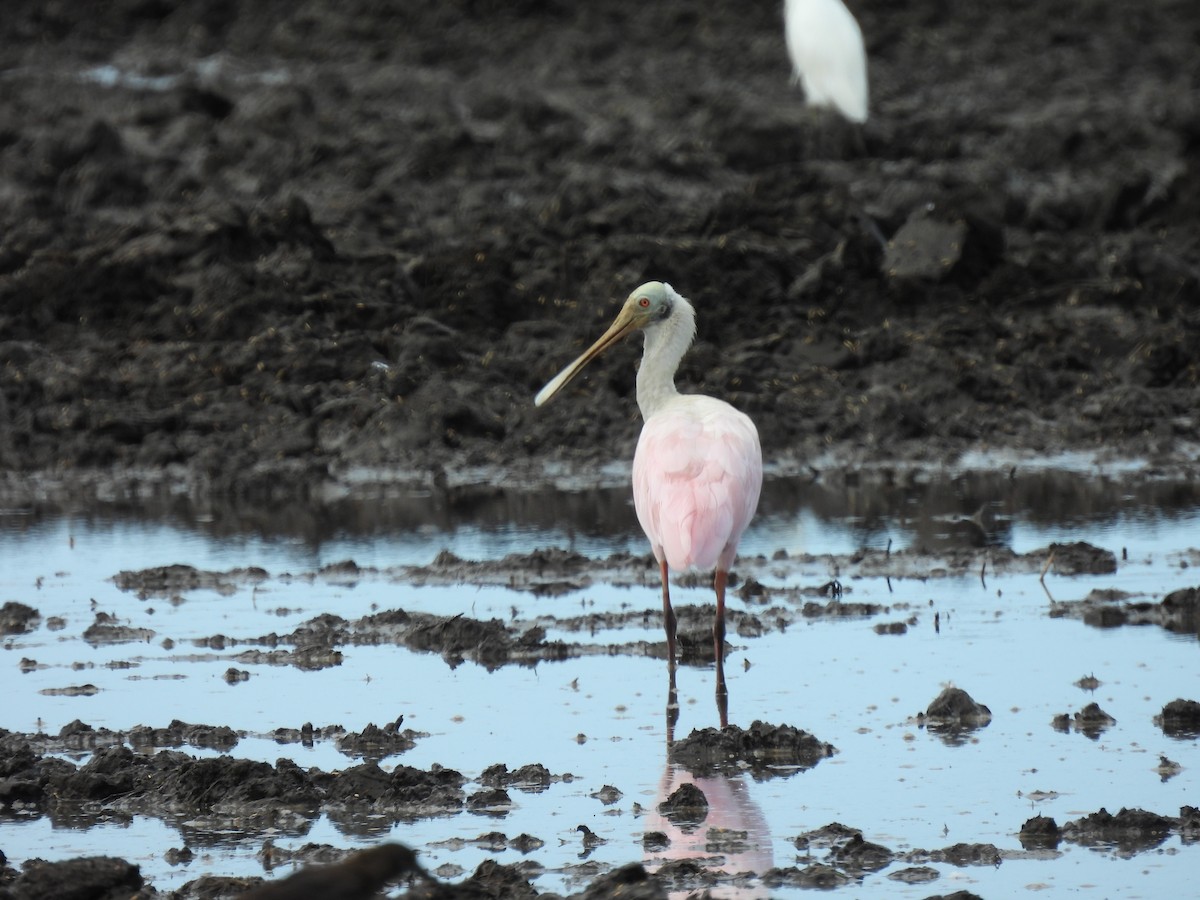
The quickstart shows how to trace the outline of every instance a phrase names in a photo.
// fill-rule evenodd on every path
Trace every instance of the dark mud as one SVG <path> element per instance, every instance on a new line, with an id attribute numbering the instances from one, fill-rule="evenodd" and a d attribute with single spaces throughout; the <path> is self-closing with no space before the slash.
<path id="1" fill-rule="evenodd" d="M 546 410 L 533 409 L 532 393 L 608 321 L 624 293 L 649 277 L 670 280 L 699 308 L 699 341 L 679 372 L 681 387 L 725 396 L 756 419 L 774 472 L 878 462 L 940 466 L 971 450 L 1144 459 L 1152 468 L 1195 468 L 1200 377 L 1200 13 L 1190 0 L 1156 0 L 1137 9 L 1095 0 L 1066 14 L 1053 3 L 1013 3 L 949 13 L 939 4 L 852 3 L 867 36 L 874 108 L 861 135 L 806 110 L 789 80 L 778 4 L 515 3 L 178 3 L 54 4 L 17 0 L 0 19 L 0 484 L 7 502 L 33 502 L 64 481 L 108 496 L 145 481 L 187 482 L 197 493 L 301 503 L 331 481 L 384 477 L 428 481 L 435 503 L 469 508 L 497 474 L 536 479 L 629 458 L 639 422 L 631 396 L 636 348 L 621 348 Z M 70 797 L 116 812 L 185 817 L 203 812 L 281 828 L 322 808 L 356 816 L 366 801 L 391 816 L 443 814 L 567 774 L 497 772 L 472 795 L 454 770 L 382 772 L 376 762 L 421 740 L 395 720 L 350 735 L 337 726 L 300 725 L 274 735 L 281 743 L 330 740 L 361 761 L 336 774 L 232 759 L 192 759 L 178 747 L 234 749 L 239 736 L 224 726 L 152 725 L 117 734 L 74 723 L 55 736 L 3 734 L 0 797 L 8 809 L 47 809 Z M 610 649 L 544 639 L 544 627 L 397 612 L 350 621 L 323 614 L 288 635 L 211 636 L 197 652 L 244 644 L 232 682 L 261 665 L 336 666 L 341 644 L 382 641 L 498 667 Z M 1096 548 L 1064 545 L 1021 556 L 993 546 L 908 555 L 869 551 L 837 561 L 838 579 L 820 588 L 779 588 L 789 559 L 747 561 L 732 624 L 743 637 L 808 616 L 876 616 L 888 609 L 854 602 L 851 576 L 927 577 L 956 572 L 1109 572 L 1116 560 Z M 337 584 L 374 579 L 505 584 L 548 597 L 592 582 L 653 583 L 649 560 L 545 554 L 482 565 L 447 557 L 419 570 L 377 573 L 347 563 L 313 575 Z M 2 869 L 0 896 L 155 896 L 124 860 L 86 859 Z M 1195 589 L 1157 603 L 1116 595 L 1053 608 L 1099 627 L 1145 623 L 1197 635 Z M 1067 841 L 1197 839 L 1196 811 L 1099 813 L 1060 829 Z M 810 864 L 761 873 L 765 885 L 838 886 L 890 853 L 852 831 Z M 176 603 L 198 588 L 224 593 L 271 577 L 259 569 L 214 574 L 180 566 L 118 575 L 123 590 Z M 665 885 L 704 889 L 713 873 L 685 860 L 649 878 L 639 864 L 598 876 L 583 896 L 661 897 Z M 537 896 L 522 868 L 485 863 L 460 889 L 488 896 Z M 994 865 L 998 851 L 975 845 L 909 853 L 901 878 L 920 884 L 924 861 Z M 703 661 L 711 607 L 680 610 L 684 661 Z M 99 612 L 87 635 L 93 644 L 159 639 Z M 0 631 L 11 636 L 38 626 L 37 609 L 13 600 L 0 609 Z M 234 897 L 254 880 L 210 878 L 182 889 L 180 897 Z M 1193 699 L 1163 708 L 1164 733 L 1197 734 Z M 413 896 L 450 897 L 459 889 L 416 880 Z M 587 633 L 594 619 L 553 624 Z M 88 755 L 81 767 L 51 754 Z M 620 651 L 662 653 L 652 642 Z"/>
<path id="2" fill-rule="evenodd" d="M 777 4 L 688 6 L 612 1 L 582 9 L 554 2 L 507 4 L 116 4 L 97 10 L 19 1 L 4 16 L 0 124 L 0 462 L 11 473 L 163 469 L 203 485 L 292 495 L 323 479 L 366 467 L 442 473 L 457 481 L 469 465 L 539 472 L 549 459 L 591 464 L 627 457 L 639 423 L 630 397 L 635 349 L 621 350 L 548 410 L 533 409 L 532 393 L 608 319 L 617 300 L 646 278 L 666 278 L 697 302 L 700 341 L 680 372 L 683 386 L 726 396 L 757 419 L 768 460 L 793 467 L 813 458 L 946 460 L 980 447 L 1133 456 L 1171 464 L 1195 462 L 1200 316 L 1200 146 L 1196 8 L 1183 0 L 1142 4 L 1134 28 L 1117 4 L 1095 0 L 1072 16 L 1033 1 L 950 16 L 924 4 L 855 3 L 869 46 L 873 111 L 860 139 L 845 141 L 842 125 L 808 111 L 790 82 Z"/>
<path id="3" fill-rule="evenodd" d="M 372 761 L 334 772 L 300 768 L 283 758 L 276 765 L 233 758 L 196 759 L 172 750 L 136 752 L 116 741 L 134 737 L 94 731 L 75 722 L 55 738 L 0 732 L 0 808 L 10 815 L 76 816 L 82 804 L 96 817 L 147 815 L 178 823 L 195 816 L 235 829 L 299 836 L 319 814 L 410 820 L 509 806 L 507 787 L 536 792 L 573 776 L 554 775 L 536 763 L 509 772 L 504 763 L 488 767 L 479 779 L 483 789 L 469 794 L 462 774 L 436 765 L 427 772 L 402 765 L 387 773 Z M 261 878 L 199 878 L 166 896 L 143 884 L 138 868 L 116 859 L 83 858 L 57 864 L 34 860 L 0 878 L 0 897 L 72 896 L 70 884 L 88 885 L 89 897 L 148 897 L 209 898 L 239 896 Z M 707 771 L 742 760 L 753 762 L 758 773 L 770 765 L 783 767 L 785 775 L 809 767 L 835 751 L 798 729 L 756 722 L 748 731 L 729 725 L 718 733 L 695 732 L 680 744 L 680 757 L 691 769 Z M 323 884 L 321 896 L 369 897 L 392 876 L 418 870 L 410 855 L 383 845 L 326 868 L 303 870 L 251 897 L 303 898 Z M 476 898 L 483 881 L 489 896 L 555 896 L 537 892 L 529 881 L 538 871 L 484 863 L 471 878 L 451 886 L 424 875 L 409 897 Z M 595 879 L 581 896 L 605 896 L 613 884 L 640 883 L 636 896 L 665 897 L 664 880 L 680 875 L 649 876 L 639 866 L 619 868 Z M 671 821 L 703 822 L 708 804 L 695 785 L 685 785 L 661 806 Z M 267 869 L 286 862 L 327 863 L 346 854 L 333 848 L 316 848 L 287 856 L 268 837 L 260 854 Z M 211 729 L 176 722 L 166 729 L 135 728 L 138 736 L 158 735 L 158 741 L 200 744 Z M 510 840 L 497 832 L 476 839 L 490 846 L 530 852 L 544 845 L 543 839 L 525 834 Z M 79 767 L 50 753 L 86 748 L 92 753 Z M 581 824 L 584 841 L 604 841 Z M 495 878 L 513 882 L 496 893 Z"/>

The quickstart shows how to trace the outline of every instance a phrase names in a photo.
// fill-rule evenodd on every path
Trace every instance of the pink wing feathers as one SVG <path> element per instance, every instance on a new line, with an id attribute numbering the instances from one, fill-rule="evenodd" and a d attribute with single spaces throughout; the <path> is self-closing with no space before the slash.
<path id="1" fill-rule="evenodd" d="M 762 465 L 758 434 L 751 420 L 722 401 L 696 395 L 683 395 L 650 418 L 643 427 L 633 463 L 634 498 L 637 515 L 658 560 L 664 560 L 674 570 L 721 568 L 727 570 L 732 564 L 740 537 L 755 512 L 761 487 Z"/>

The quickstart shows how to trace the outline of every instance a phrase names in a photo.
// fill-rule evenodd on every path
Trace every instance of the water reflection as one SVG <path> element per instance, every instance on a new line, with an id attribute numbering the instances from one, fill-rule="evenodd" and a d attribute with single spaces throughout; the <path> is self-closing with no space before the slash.
<path id="1" fill-rule="evenodd" d="M 645 551 L 627 485 L 576 491 L 554 489 L 509 490 L 498 484 L 450 488 L 434 476 L 427 485 L 297 486 L 265 496 L 189 493 L 159 482 L 47 489 L 36 499 L 6 500 L 0 489 L 0 538 L 15 537 L 69 516 L 77 526 L 97 530 L 123 522 L 155 523 L 219 539 L 286 539 L 314 549 L 331 542 L 417 535 L 426 541 L 446 540 L 463 531 L 485 536 L 480 545 L 527 551 L 550 542 L 583 552 Z M 817 478 L 776 478 L 765 484 L 758 514 L 742 543 L 743 553 L 800 552 L 842 552 L 863 547 L 912 547 L 935 551 L 952 548 L 1009 545 L 1017 520 L 1035 529 L 1089 525 L 1095 527 L 1196 517 L 1200 506 L 1200 480 L 1170 481 L 1134 475 L 1116 479 L 1073 471 L 966 472 L 950 477 L 930 477 L 928 473 L 828 472 Z M 846 546 L 830 549 L 827 545 L 835 532 Z M 487 536 L 507 536 L 489 544 Z"/>
<path id="2" fill-rule="evenodd" d="M 646 869 L 656 873 L 673 863 L 693 859 L 726 882 L 743 873 L 761 874 L 774 867 L 772 842 L 768 820 L 751 795 L 746 773 L 727 774 L 724 770 L 698 776 L 670 761 L 679 709 L 672 668 L 666 710 L 666 749 L 663 770 L 654 801 L 645 818 Z M 708 805 L 707 812 L 698 822 L 662 812 L 662 804 L 686 784 L 692 784 L 701 791 Z M 764 898 L 771 894 L 763 885 L 750 886 L 713 885 L 706 894 L 713 897 Z M 716 695 L 719 722 L 723 729 L 728 723 L 728 696 L 718 690 Z M 693 895 L 693 886 L 667 892 L 670 898 L 683 898 Z"/>

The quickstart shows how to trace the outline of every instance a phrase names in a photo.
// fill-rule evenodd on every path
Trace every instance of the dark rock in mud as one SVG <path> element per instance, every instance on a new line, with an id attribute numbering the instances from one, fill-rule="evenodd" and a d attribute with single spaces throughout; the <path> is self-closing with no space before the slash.
<path id="1" fill-rule="evenodd" d="M 1103 844 L 1115 846 L 1127 852 L 1134 852 L 1158 846 L 1168 837 L 1175 825 L 1171 819 L 1144 810 L 1123 808 L 1114 816 L 1102 807 L 1098 812 L 1066 823 L 1062 828 L 1062 835 L 1065 840 L 1085 845 Z"/>
<path id="2" fill-rule="evenodd" d="M 1026 820 L 1021 827 L 1018 836 L 1020 842 L 1025 849 L 1056 849 L 1062 838 L 1062 832 L 1053 818 L 1039 815 Z"/>
<path id="3" fill-rule="evenodd" d="M 15 601 L 6 601 L 0 609 L 0 634 L 8 635 L 21 634 L 33 631 L 41 617 L 37 610 L 25 604 Z"/>
<path id="4" fill-rule="evenodd" d="M 28 861 L 20 874 L 9 884 L 0 886 L 0 895 L 18 900 L 137 900 L 157 896 L 157 892 L 144 884 L 139 867 L 119 858 L 103 857 L 81 857 L 58 862 L 48 862 L 37 859 Z"/>
<path id="5" fill-rule="evenodd" d="M 242 900 L 306 900 L 318 897 L 334 900 L 367 900 L 378 895 L 379 890 L 387 883 L 395 881 L 401 876 L 422 871 L 412 850 L 398 843 L 386 843 L 350 855 L 341 862 L 331 865 L 307 867 L 285 878 L 264 884 L 240 896 Z"/>
<path id="6" fill-rule="evenodd" d="M 671 760 L 696 774 L 746 765 L 757 778 L 791 774 L 795 771 L 810 768 L 837 752 L 833 746 L 800 729 L 785 725 L 776 726 L 756 720 L 747 730 L 732 724 L 721 729 L 709 728 L 695 730 L 685 738 L 676 741 L 670 751 Z"/>
<path id="7" fill-rule="evenodd" d="M 966 735 L 989 724 L 991 720 L 990 708 L 978 703 L 965 691 L 956 687 L 947 687 L 931 702 L 924 713 L 919 713 L 916 719 L 923 727 L 955 744 Z"/>
<path id="8" fill-rule="evenodd" d="M 1154 721 L 1168 736 L 1191 737 L 1200 736 L 1200 701 L 1178 698 L 1165 704 L 1160 714 L 1154 717 Z"/>
<path id="9" fill-rule="evenodd" d="M 882 271 L 892 282 L 935 282 L 951 280 L 963 286 L 974 285 L 1004 257 L 1004 244 L 1002 230 L 998 223 L 974 214 L 962 215 L 950 210 L 939 210 L 930 205 L 915 208 L 906 221 L 887 243 L 882 263 Z"/>

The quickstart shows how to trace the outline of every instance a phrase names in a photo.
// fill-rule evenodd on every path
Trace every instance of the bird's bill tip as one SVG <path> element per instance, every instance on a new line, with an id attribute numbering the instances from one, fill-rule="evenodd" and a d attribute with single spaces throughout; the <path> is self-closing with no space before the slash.
<path id="1" fill-rule="evenodd" d="M 540 407 L 547 402 L 573 379 L 589 362 L 630 331 L 640 326 L 641 320 L 630 299 L 610 327 L 592 346 L 561 371 L 538 392 L 534 399 L 535 406 Z"/>

